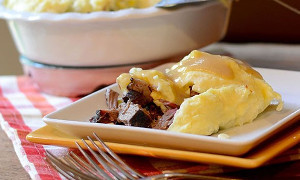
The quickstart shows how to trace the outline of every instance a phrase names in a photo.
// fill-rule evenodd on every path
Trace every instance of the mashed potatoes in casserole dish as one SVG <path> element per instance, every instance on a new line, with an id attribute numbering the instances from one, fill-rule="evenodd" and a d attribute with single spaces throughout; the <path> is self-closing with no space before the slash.
<path id="1" fill-rule="evenodd" d="M 261 75 L 247 64 L 243 62 L 229 57 L 209 54 L 195 50 L 165 72 L 161 72 L 156 70 L 143 70 L 139 68 L 132 68 L 129 73 L 122 74 L 117 78 L 117 82 L 124 95 L 128 92 L 128 86 L 132 81 L 132 79 L 137 79 L 147 83 L 151 90 L 150 95 L 157 106 L 164 112 L 168 109 L 163 102 L 167 101 L 178 106 L 174 116 L 167 130 L 171 131 L 205 135 L 210 135 L 220 130 L 242 125 L 251 122 L 272 103 L 277 106 L 276 110 L 280 111 L 283 106 L 281 95 L 274 91 L 270 85 L 265 81 Z"/>
<path id="2" fill-rule="evenodd" d="M 54 13 L 75 12 L 86 13 L 90 12 L 99 11 L 113 11 L 128 8 L 146 8 L 155 5 L 160 0 L 4 0 L 3 5 L 8 8 L 20 12 L 31 12 L 36 13 L 47 12 Z"/>

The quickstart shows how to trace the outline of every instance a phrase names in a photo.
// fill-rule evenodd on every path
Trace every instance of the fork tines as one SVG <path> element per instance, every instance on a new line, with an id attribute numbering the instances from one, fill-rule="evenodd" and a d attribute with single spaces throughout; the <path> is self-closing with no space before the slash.
<path id="1" fill-rule="evenodd" d="M 69 164 L 65 163 L 67 162 L 63 160 L 65 159 L 60 159 L 54 156 L 53 154 L 46 150 L 46 161 L 61 174 L 68 179 L 77 179 L 92 180 L 99 179 L 92 174 L 88 174 L 84 173 L 77 168 L 75 168 Z"/>
<path id="2" fill-rule="evenodd" d="M 47 162 L 51 165 L 61 174 L 68 179 L 73 180 L 96 180 L 103 179 L 108 180 L 139 179 L 148 180 L 171 179 L 196 179 L 219 180 L 227 180 L 233 178 L 226 178 L 210 176 L 192 174 L 178 173 L 168 173 L 156 175 L 150 177 L 146 177 L 131 168 L 116 154 L 93 132 L 93 136 L 95 137 L 96 141 L 92 140 L 88 135 L 87 140 L 82 139 L 83 145 L 88 149 L 90 153 L 86 152 L 79 143 L 75 142 L 78 148 L 86 160 L 84 160 L 73 152 L 71 152 L 61 158 L 56 157 L 48 151 L 46 149 L 46 158 Z M 98 151 L 94 151 L 92 147 L 97 150 Z M 107 153 L 105 153 L 102 149 L 103 148 Z"/>
<path id="3" fill-rule="evenodd" d="M 145 177 L 134 170 L 130 167 L 116 154 L 112 151 L 96 133 L 93 133 L 94 137 L 99 142 L 95 142 L 91 137 L 87 136 L 88 141 L 83 139 L 81 139 L 84 145 L 89 151 L 91 155 L 85 151 L 81 145 L 77 142 L 75 142 L 78 148 L 84 157 L 85 157 L 86 161 L 74 153 L 72 152 L 65 156 L 61 159 L 54 157 L 50 152 L 46 151 L 48 162 L 64 176 L 68 179 L 105 179 L 109 180 L 114 179 L 137 179 Z M 92 147 L 97 150 L 98 151 L 94 151 Z M 102 167 L 98 166 L 99 163 Z M 107 152 L 105 154 L 104 150 Z"/>

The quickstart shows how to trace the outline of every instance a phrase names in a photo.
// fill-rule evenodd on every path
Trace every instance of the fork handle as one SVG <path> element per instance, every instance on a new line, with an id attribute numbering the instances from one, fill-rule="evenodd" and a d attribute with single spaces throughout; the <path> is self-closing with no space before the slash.
<path id="1" fill-rule="evenodd" d="M 209 1 L 207 0 L 162 0 L 154 6 L 159 7 L 171 7 L 182 4 L 186 4 L 191 3 L 200 2 Z"/>
<path id="2" fill-rule="evenodd" d="M 161 174 L 147 177 L 138 179 L 141 180 L 158 180 L 162 179 L 177 178 L 191 179 L 206 180 L 238 180 L 236 179 L 228 178 L 218 177 L 203 175 L 192 174 L 182 173 L 164 173 L 166 174 Z"/>

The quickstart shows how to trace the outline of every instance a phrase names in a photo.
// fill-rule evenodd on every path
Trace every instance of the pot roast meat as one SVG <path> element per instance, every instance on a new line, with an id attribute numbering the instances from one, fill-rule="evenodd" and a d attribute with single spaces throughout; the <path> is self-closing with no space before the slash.
<path id="1" fill-rule="evenodd" d="M 159 100 L 167 109 L 165 113 L 153 102 L 153 98 L 150 96 L 152 91 L 148 83 L 142 80 L 131 78 L 127 88 L 128 91 L 124 97 L 123 95 L 123 102 L 118 105 L 118 99 L 119 93 L 116 92 L 108 88 L 105 94 L 106 102 L 108 109 L 101 109 L 96 111 L 96 115 L 91 118 L 89 122 L 98 123 L 109 123 L 120 124 L 130 126 L 142 127 L 160 129 L 167 129 L 172 124 L 174 115 L 178 108 L 180 107 L 176 104 L 165 100 Z"/>
<path id="2" fill-rule="evenodd" d="M 145 81 L 138 79 L 131 78 L 130 81 L 132 81 L 128 84 L 127 89 L 129 90 L 133 90 L 138 92 L 142 94 L 147 98 L 149 102 L 152 102 L 153 100 L 151 96 L 150 97 L 151 92 L 152 92 L 149 84 Z"/>
<path id="3" fill-rule="evenodd" d="M 96 111 L 96 115 L 91 118 L 90 121 L 90 122 L 95 123 L 117 123 L 117 119 L 119 114 L 119 111 L 115 109 L 106 109 L 104 110 L 98 110 Z"/>
<path id="4" fill-rule="evenodd" d="M 158 100 L 168 109 L 179 109 L 179 106 L 176 104 L 166 100 L 160 99 Z"/>
<path id="5" fill-rule="evenodd" d="M 142 94 L 138 92 L 133 90 L 129 90 L 123 98 L 123 100 L 126 104 L 128 101 L 129 100 L 135 104 L 138 104 L 142 106 L 143 107 L 145 107 L 149 102 Z"/>
<path id="6" fill-rule="evenodd" d="M 149 103 L 153 102 L 153 98 L 150 95 L 152 91 L 148 83 L 142 80 L 138 79 L 131 78 L 130 80 L 131 82 L 127 85 L 128 93 L 123 98 L 124 102 L 127 102 L 128 99 L 132 100 L 130 101 L 136 104 L 140 104 L 143 108 L 144 107 Z"/>
<path id="7" fill-rule="evenodd" d="M 118 121 L 125 124 L 125 125 L 129 126 L 144 127 L 149 128 L 152 122 L 149 112 L 148 112 L 143 108 L 140 105 L 132 103 L 133 102 L 128 101 L 127 103 L 121 103 L 119 107 L 119 112 Z"/>
<path id="8" fill-rule="evenodd" d="M 119 93 L 115 92 L 114 90 L 108 89 L 107 89 L 105 94 L 106 102 L 106 103 L 108 107 L 108 109 L 117 109 L 118 107 L 118 99 Z"/>
<path id="9" fill-rule="evenodd" d="M 108 107 L 108 109 L 101 109 L 96 111 L 96 115 L 91 118 L 90 119 L 89 121 L 93 123 L 112 123 L 116 124 L 119 112 L 117 109 L 118 107 L 118 98 L 119 94 L 116 92 L 110 89 L 107 89 L 105 95 L 106 103 Z"/>
<path id="10" fill-rule="evenodd" d="M 151 125 L 154 126 L 151 128 L 165 130 L 169 128 L 169 127 L 173 122 L 174 116 L 176 112 L 178 109 L 176 108 L 174 109 L 170 109 L 165 112 L 157 122 L 156 120 L 156 124 Z"/>
<path id="11" fill-rule="evenodd" d="M 147 104 L 145 108 L 149 113 L 151 118 L 154 120 L 156 120 L 160 118 L 163 114 L 163 113 L 160 107 L 159 107 L 155 104 L 153 102 L 148 104 Z"/>

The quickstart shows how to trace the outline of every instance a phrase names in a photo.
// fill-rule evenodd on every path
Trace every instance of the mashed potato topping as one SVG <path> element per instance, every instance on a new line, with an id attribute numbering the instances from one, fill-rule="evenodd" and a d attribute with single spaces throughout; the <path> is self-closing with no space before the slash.
<path id="1" fill-rule="evenodd" d="M 156 103 L 160 98 L 181 105 L 175 114 L 173 122 L 167 130 L 172 131 L 206 135 L 210 135 L 220 130 L 242 125 L 252 121 L 271 104 L 273 100 L 277 100 L 277 111 L 282 110 L 283 104 L 280 94 L 276 93 L 269 84 L 266 83 L 261 75 L 247 64 L 235 59 L 224 56 L 213 55 L 198 51 L 192 51 L 191 53 L 169 69 L 164 73 L 154 70 L 143 70 L 138 68 L 134 68 L 128 73 L 123 74 L 118 77 L 117 82 L 124 93 L 131 77 L 140 79 L 149 83 L 153 90 L 151 95 Z M 190 95 L 193 90 L 193 96 Z"/>
<path id="2" fill-rule="evenodd" d="M 47 12 L 54 13 L 75 12 L 86 13 L 90 12 L 99 11 L 113 11 L 128 8 L 146 8 L 152 6 L 160 0 L 4 0 L 3 5 L 12 10 L 20 12 L 32 12 L 36 13 Z"/>

